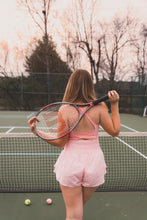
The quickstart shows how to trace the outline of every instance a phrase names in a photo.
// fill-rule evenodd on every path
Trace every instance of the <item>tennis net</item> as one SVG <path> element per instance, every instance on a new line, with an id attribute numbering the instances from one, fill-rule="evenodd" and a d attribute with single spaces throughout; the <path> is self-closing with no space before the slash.
<path id="1" fill-rule="evenodd" d="M 51 146 L 32 134 L 19 133 L 7 134 L 0 134 L 0 192 L 57 192 L 61 190 L 53 172 L 55 163 L 62 149 Z M 98 191 L 130 191 L 137 190 L 135 191 L 147 190 L 147 132 L 139 133 L 120 133 L 119 137 L 112 137 L 105 133 L 100 132 L 100 145 L 104 153 L 107 166 L 107 173 L 105 177 L 105 183 L 98 188 Z"/>

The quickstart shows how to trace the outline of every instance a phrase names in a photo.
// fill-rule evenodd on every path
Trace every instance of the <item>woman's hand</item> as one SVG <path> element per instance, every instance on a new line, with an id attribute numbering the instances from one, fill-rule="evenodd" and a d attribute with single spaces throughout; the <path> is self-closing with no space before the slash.
<path id="1" fill-rule="evenodd" d="M 119 100 L 119 94 L 114 90 L 110 91 L 108 93 L 109 100 L 111 103 L 112 104 L 117 103 Z"/>
<path id="2" fill-rule="evenodd" d="M 28 123 L 31 131 L 36 135 L 35 129 L 34 129 L 36 125 L 35 122 L 35 121 L 39 122 L 39 119 L 38 118 L 34 116 L 35 117 L 33 117 L 30 119 L 29 119 Z"/>

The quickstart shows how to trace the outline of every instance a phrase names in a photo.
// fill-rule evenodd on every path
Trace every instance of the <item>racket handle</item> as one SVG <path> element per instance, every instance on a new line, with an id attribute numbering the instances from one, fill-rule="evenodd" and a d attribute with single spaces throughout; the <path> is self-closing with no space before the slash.
<path id="1" fill-rule="evenodd" d="M 106 95 L 102 97 L 97 100 L 93 101 L 93 105 L 96 105 L 101 102 L 105 101 L 109 99 L 108 95 Z"/>

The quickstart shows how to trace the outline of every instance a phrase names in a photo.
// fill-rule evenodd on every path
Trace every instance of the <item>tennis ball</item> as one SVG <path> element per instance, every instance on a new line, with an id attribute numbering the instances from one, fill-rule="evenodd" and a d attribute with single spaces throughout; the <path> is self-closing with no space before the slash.
<path id="1" fill-rule="evenodd" d="M 25 201 L 25 205 L 29 206 L 31 203 L 30 199 L 26 199 Z"/>
<path id="2" fill-rule="evenodd" d="M 52 204 L 52 199 L 50 198 L 49 197 L 46 201 L 46 202 L 48 205 Z"/>

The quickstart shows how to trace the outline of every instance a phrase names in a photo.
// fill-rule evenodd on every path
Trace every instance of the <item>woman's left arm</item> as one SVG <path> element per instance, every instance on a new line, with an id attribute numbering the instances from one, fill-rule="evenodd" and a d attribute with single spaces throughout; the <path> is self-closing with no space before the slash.
<path id="1" fill-rule="evenodd" d="M 69 138 L 69 135 L 67 135 L 63 137 L 56 140 L 47 140 L 43 139 L 44 141 L 52 145 L 57 147 L 62 148 L 64 147 Z M 35 120 L 39 122 L 38 118 L 36 117 L 32 117 L 28 122 L 28 123 L 30 127 L 30 129 L 34 134 L 35 135 L 39 137 L 36 132 L 34 128 L 35 128 L 35 125 L 36 127 L 34 120 L 35 122 Z M 41 131 L 38 132 L 40 133 L 42 137 L 47 138 L 52 138 L 51 136 L 46 133 L 45 133 Z M 57 132 L 58 134 L 58 130 L 57 128 Z"/>

